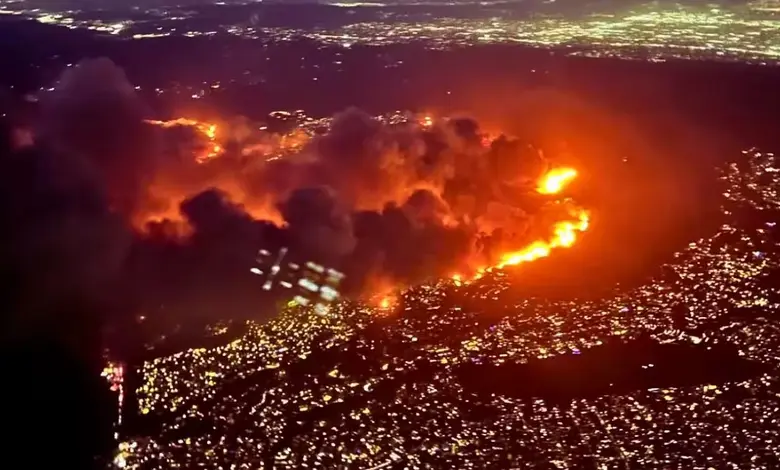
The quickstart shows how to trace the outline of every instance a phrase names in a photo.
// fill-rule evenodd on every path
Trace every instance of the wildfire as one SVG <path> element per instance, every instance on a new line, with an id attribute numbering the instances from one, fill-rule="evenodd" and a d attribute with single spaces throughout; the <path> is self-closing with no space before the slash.
<path id="1" fill-rule="evenodd" d="M 205 188 L 211 187 L 218 188 L 229 196 L 231 201 L 242 206 L 247 213 L 259 220 L 267 220 L 281 227 L 284 223 L 273 198 L 254 195 L 250 194 L 241 178 L 240 172 L 227 172 L 224 168 L 213 171 L 204 168 L 202 172 L 197 173 L 196 181 L 181 173 L 171 172 L 157 174 L 149 184 L 149 192 L 157 203 L 151 205 L 137 208 L 132 221 L 137 228 L 144 230 L 149 222 L 169 221 L 165 228 L 177 237 L 183 237 L 191 233 L 190 228 L 180 214 L 179 207 L 182 202 Z M 228 136 L 236 134 L 225 126 L 206 121 L 201 121 L 185 117 L 179 117 L 171 120 L 146 120 L 145 123 L 167 129 L 182 127 L 193 129 L 199 141 L 204 146 L 196 150 L 192 157 L 195 162 L 206 165 L 227 154 L 227 149 L 222 145 Z M 311 137 L 306 131 L 296 129 L 286 135 L 263 133 L 258 140 L 250 144 L 242 144 L 240 151 L 244 161 L 252 161 L 253 168 L 291 153 L 298 151 L 308 143 Z"/>
<path id="2" fill-rule="evenodd" d="M 590 216 L 586 210 L 579 208 L 571 208 L 567 218 L 554 224 L 551 235 L 546 239 L 537 240 L 519 250 L 502 254 L 492 267 L 480 267 L 474 274 L 454 274 L 451 280 L 456 285 L 463 285 L 480 278 L 490 271 L 533 261 L 550 255 L 553 250 L 570 247 L 576 243 L 578 235 L 588 229 Z M 193 128 L 206 141 L 206 148 L 195 156 L 197 163 L 206 163 L 222 155 L 226 151 L 221 145 L 219 128 L 216 124 L 183 117 L 170 120 L 146 120 L 150 124 L 164 128 L 185 127 Z M 312 136 L 303 131 L 295 131 L 286 135 L 278 135 L 242 148 L 242 156 L 256 156 L 263 162 L 273 160 L 289 152 L 295 152 L 304 147 Z M 243 185 L 236 182 L 229 176 L 209 180 L 209 184 L 218 187 L 229 194 L 232 200 L 242 205 L 255 218 L 270 220 L 282 226 L 283 222 L 271 199 L 257 200 L 248 196 Z M 138 214 L 139 227 L 150 220 L 167 219 L 176 222 L 181 222 L 178 212 L 178 201 L 184 200 L 190 193 L 183 194 L 178 185 L 160 183 L 154 192 L 159 199 L 174 201 L 163 210 L 159 209 L 152 213 Z M 555 195 L 564 190 L 578 175 L 577 169 L 569 167 L 558 167 L 550 170 L 537 181 L 536 192 L 542 195 Z M 371 303 L 383 310 L 390 310 L 398 300 L 388 293 L 388 289 L 375 296 Z M 428 128 L 434 125 L 436 119 L 428 113 L 417 117 L 419 127 Z M 483 143 L 487 148 L 495 137 L 485 134 Z M 186 233 L 187 226 L 180 223 L 182 232 Z M 223 129 L 221 138 L 227 133 Z"/>
<path id="3" fill-rule="evenodd" d="M 374 315 L 383 316 L 390 315 L 398 304 L 398 298 L 396 293 L 389 293 L 387 294 L 379 294 L 372 296 L 368 303 L 370 305 L 374 308 Z"/>
<path id="4" fill-rule="evenodd" d="M 451 279 L 456 286 L 460 286 L 462 283 L 463 282 L 462 277 L 460 274 L 455 274 L 451 276 Z"/>
<path id="5" fill-rule="evenodd" d="M 532 243 L 521 250 L 504 254 L 496 267 L 502 268 L 536 260 L 543 257 L 547 257 L 553 249 L 571 247 L 576 241 L 578 233 L 586 231 L 589 225 L 589 213 L 583 209 L 576 209 L 571 212 L 572 219 L 558 222 L 553 226 L 553 236 L 548 240 L 539 240 Z M 563 190 L 577 175 L 577 170 L 570 168 L 557 168 L 551 170 L 541 177 L 536 190 L 542 194 L 556 194 Z"/>
<path id="6" fill-rule="evenodd" d="M 207 139 L 208 143 L 206 150 L 195 157 L 198 163 L 204 163 L 220 156 L 223 152 L 223 148 L 217 141 L 217 125 L 186 118 L 179 118 L 167 121 L 153 120 L 146 120 L 147 123 L 165 128 L 178 127 L 176 126 L 192 127 L 195 129 Z"/>
<path id="7" fill-rule="evenodd" d="M 496 267 L 500 269 L 508 266 L 512 266 L 549 256 L 552 250 L 556 248 L 567 248 L 572 246 L 576 241 L 578 232 L 583 232 L 587 230 L 589 225 L 589 214 L 584 210 L 577 210 L 573 215 L 574 219 L 556 223 L 553 230 L 553 236 L 548 240 L 540 240 L 532 243 L 521 250 L 505 254 L 501 257 L 501 261 Z"/>
<path id="8" fill-rule="evenodd" d="M 484 276 L 485 272 L 534 261 L 540 258 L 547 257 L 556 248 L 569 248 L 576 242 L 578 234 L 587 230 L 590 222 L 590 215 L 585 209 L 572 209 L 570 213 L 571 219 L 557 222 L 553 227 L 552 236 L 547 240 L 538 240 L 533 242 L 520 250 L 503 254 L 495 266 L 488 268 L 479 268 L 471 278 L 466 280 L 459 274 L 452 275 L 450 279 L 457 287 L 474 280 L 478 280 Z M 576 169 L 568 168 L 557 168 L 551 170 L 541 177 L 538 183 L 537 190 L 540 194 L 555 194 L 563 190 L 577 175 Z"/>
<path id="9" fill-rule="evenodd" d="M 557 168 L 559 169 L 554 169 L 545 174 L 540 180 L 537 189 L 540 194 L 554 194 L 558 193 L 570 183 L 577 175 L 577 171 L 571 168 Z"/>

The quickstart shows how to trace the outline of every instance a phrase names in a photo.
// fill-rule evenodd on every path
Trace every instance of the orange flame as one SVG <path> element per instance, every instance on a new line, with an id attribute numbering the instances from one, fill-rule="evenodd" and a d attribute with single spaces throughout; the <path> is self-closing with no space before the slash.
<path id="1" fill-rule="evenodd" d="M 583 232 L 587 230 L 589 225 L 589 215 L 587 211 L 581 209 L 572 214 L 576 219 L 574 220 L 562 221 L 555 224 L 552 238 L 548 240 L 542 240 L 536 241 L 518 251 L 505 254 L 501 257 L 501 261 L 496 267 L 500 269 L 508 266 L 512 266 L 549 256 L 552 250 L 556 248 L 567 248 L 572 246 L 576 241 L 578 232 Z"/>
<path id="2" fill-rule="evenodd" d="M 537 189 L 540 194 L 554 194 L 558 193 L 566 187 L 577 175 L 577 171 L 571 168 L 559 168 L 548 171 L 540 180 Z"/>
<path id="3" fill-rule="evenodd" d="M 505 253 L 500 257 L 498 263 L 491 267 L 481 267 L 472 276 L 457 274 L 452 276 L 452 282 L 459 286 L 481 278 L 487 272 L 532 261 L 549 256 L 554 249 L 570 247 L 576 243 L 578 235 L 588 229 L 590 216 L 586 210 L 577 208 L 571 210 L 569 219 L 557 222 L 553 225 L 552 234 L 548 239 L 538 240 L 517 251 Z M 147 123 L 164 128 L 170 128 L 178 126 L 191 127 L 201 135 L 207 143 L 206 149 L 195 156 L 197 163 L 206 163 L 222 155 L 225 151 L 219 140 L 220 134 L 218 125 L 187 118 L 178 118 L 166 121 L 158 120 L 146 120 Z M 247 200 L 240 185 L 229 180 L 219 182 L 218 186 L 227 192 L 240 203 L 244 204 L 249 213 L 258 218 L 269 219 L 281 225 L 282 220 L 270 201 Z M 538 180 L 536 190 L 539 194 L 550 195 L 561 193 L 578 175 L 577 169 L 566 167 L 552 168 Z M 310 136 L 304 132 L 295 132 L 280 137 L 275 144 L 262 144 L 262 148 L 244 149 L 244 152 L 257 153 L 266 158 L 273 158 L 274 151 L 293 151 L 299 149 L 309 141 Z M 178 215 L 178 204 L 171 204 L 167 210 L 152 214 L 146 213 L 138 215 L 137 225 L 141 226 L 151 220 L 168 219 L 178 223 L 176 230 L 185 234 L 189 231 Z M 374 297 L 373 303 L 383 309 L 391 308 L 398 300 L 386 291 Z M 168 200 L 179 201 L 186 197 L 174 188 L 168 188 L 163 185 L 158 190 L 157 196 Z M 435 123 L 432 115 L 417 116 L 420 127 L 430 127 Z M 494 137 L 485 135 L 486 146 Z"/>
<path id="4" fill-rule="evenodd" d="M 153 120 L 145 120 L 149 124 L 156 125 L 165 128 L 169 128 L 179 126 L 193 127 L 209 141 L 206 149 L 203 153 L 196 156 L 195 158 L 198 163 L 204 163 L 218 157 L 222 154 L 223 150 L 222 146 L 217 141 L 217 125 L 186 118 L 179 118 L 167 121 Z"/>
<path id="5" fill-rule="evenodd" d="M 215 187 L 228 194 L 231 201 L 241 205 L 252 217 L 269 221 L 281 227 L 284 222 L 272 198 L 253 195 L 249 194 L 240 175 L 220 170 L 212 172 L 205 168 L 191 180 L 181 174 L 168 171 L 159 171 L 149 183 L 148 191 L 155 203 L 136 209 L 132 222 L 139 230 L 146 230 L 148 223 L 167 221 L 166 230 L 178 236 L 183 237 L 192 232 L 180 214 L 179 207 L 182 202 L 207 187 Z M 181 117 L 169 120 L 145 120 L 147 124 L 166 129 L 178 127 L 186 127 L 194 130 L 203 147 L 194 152 L 192 158 L 194 162 L 206 166 L 226 155 L 228 150 L 224 147 L 225 140 L 235 133 L 227 126 L 218 125 L 211 121 L 202 121 L 186 117 Z M 257 164 L 262 164 L 287 153 L 299 150 L 309 141 L 310 135 L 303 130 L 298 129 L 283 135 L 267 134 L 262 142 L 243 146 L 240 155 L 245 159 L 251 159 Z"/>
<path id="6" fill-rule="evenodd" d="M 590 218 L 588 211 L 579 208 L 571 210 L 570 214 L 572 218 L 568 220 L 560 221 L 554 224 L 552 237 L 547 240 L 538 240 L 533 242 L 520 250 L 503 254 L 495 266 L 487 268 L 481 267 L 469 280 L 464 280 L 460 274 L 451 275 L 451 280 L 455 286 L 459 287 L 472 281 L 482 278 L 486 272 L 490 272 L 494 269 L 502 269 L 506 267 L 534 261 L 540 258 L 549 256 L 554 249 L 571 247 L 576 242 L 578 234 L 585 231 L 589 228 Z M 576 170 L 569 168 L 557 168 L 551 170 L 541 177 L 538 183 L 537 192 L 544 194 L 554 194 L 563 190 L 577 175 Z"/>
<path id="7" fill-rule="evenodd" d="M 377 293 L 368 299 L 368 304 L 374 308 L 379 311 L 384 311 L 384 313 L 388 313 L 393 310 L 398 304 L 399 298 L 396 293 Z"/>
<path id="8" fill-rule="evenodd" d="M 576 241 L 578 233 L 586 231 L 589 226 L 589 213 L 583 209 L 577 209 L 572 211 L 571 215 L 574 219 L 557 222 L 553 228 L 553 236 L 548 240 L 539 240 L 532 243 L 521 250 L 504 254 L 496 267 L 500 269 L 506 267 L 532 261 L 549 255 L 554 248 L 570 248 Z M 577 176 L 577 171 L 571 168 L 557 168 L 551 170 L 541 177 L 536 190 L 542 194 L 554 194 L 560 192 Z"/>

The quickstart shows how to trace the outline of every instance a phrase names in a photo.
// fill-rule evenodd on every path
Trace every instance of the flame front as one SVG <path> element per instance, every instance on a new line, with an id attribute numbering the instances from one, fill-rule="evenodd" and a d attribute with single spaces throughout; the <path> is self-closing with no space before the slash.
<path id="1" fill-rule="evenodd" d="M 533 261 L 548 256 L 554 248 L 569 248 L 576 242 L 578 232 L 585 232 L 589 226 L 589 213 L 583 209 L 573 209 L 570 214 L 573 219 L 557 222 L 553 228 L 553 236 L 548 240 L 538 240 L 520 250 L 504 254 L 499 262 L 495 267 L 500 269 L 505 267 Z M 554 194 L 563 190 L 577 175 L 577 171 L 571 168 L 557 168 L 551 170 L 540 178 L 537 189 L 540 194 Z"/>
<path id="2" fill-rule="evenodd" d="M 537 189 L 540 194 L 557 194 L 567 186 L 577 175 L 577 171 L 571 168 L 557 168 L 559 169 L 554 169 L 545 174 L 540 180 Z"/>
<path id="3" fill-rule="evenodd" d="M 574 218 L 572 220 L 562 221 L 555 224 L 552 237 L 548 240 L 540 240 L 532 243 L 521 250 L 505 254 L 501 257 L 501 261 L 496 267 L 500 269 L 508 266 L 512 266 L 549 256 L 552 250 L 556 248 L 567 248 L 572 246 L 576 241 L 578 232 L 583 232 L 587 230 L 589 225 L 589 214 L 584 210 L 580 209 L 573 213 Z"/>
<path id="4" fill-rule="evenodd" d="M 566 220 L 558 221 L 553 225 L 551 236 L 547 239 L 536 240 L 520 250 L 503 253 L 492 267 L 482 267 L 475 273 L 465 276 L 458 274 L 452 276 L 452 281 L 458 286 L 483 277 L 486 272 L 533 261 L 550 255 L 554 249 L 570 247 L 576 243 L 579 233 L 586 231 L 589 225 L 589 213 L 584 209 L 572 207 Z M 192 127 L 206 142 L 205 148 L 195 156 L 195 161 L 202 164 L 208 163 L 224 154 L 225 150 L 221 144 L 221 136 L 217 124 L 186 118 L 179 118 L 165 121 L 148 119 L 147 123 L 164 128 L 183 127 Z M 242 155 L 257 154 L 265 161 L 282 151 L 295 151 L 303 147 L 310 137 L 304 133 L 293 133 L 281 136 L 275 144 L 263 144 L 258 148 L 251 146 L 242 149 Z M 570 167 L 558 167 L 550 170 L 537 180 L 536 191 L 542 195 L 555 195 L 564 190 L 578 175 L 578 171 Z M 227 192 L 255 217 L 272 220 L 281 226 L 282 221 L 276 212 L 269 209 L 270 201 L 249 201 L 242 197 L 242 187 L 219 181 L 214 183 Z M 177 220 L 178 204 L 171 204 L 169 210 L 150 218 L 150 214 L 143 215 L 140 225 L 150 220 L 165 218 L 172 220 Z M 378 307 L 385 309 L 390 308 L 395 302 L 391 296 L 383 295 L 378 297 Z M 418 118 L 418 124 L 423 128 L 428 128 L 434 125 L 434 118 L 428 114 Z M 488 148 L 494 137 L 485 135 L 483 144 Z M 185 198 L 176 194 L 171 197 L 177 200 Z"/>
<path id="5" fill-rule="evenodd" d="M 156 125 L 165 128 L 169 128 L 178 126 L 191 127 L 195 129 L 206 138 L 208 142 L 205 151 L 195 157 L 198 163 L 204 163 L 218 157 L 223 153 L 223 149 L 217 141 L 217 125 L 186 118 L 179 118 L 167 121 L 153 120 L 145 120 L 149 124 Z"/>
<path id="6" fill-rule="evenodd" d="M 589 226 L 589 213 L 583 209 L 573 209 L 570 213 L 572 219 L 558 222 L 554 225 L 552 237 L 548 240 L 538 240 L 520 250 L 504 254 L 499 262 L 495 267 L 500 269 L 505 267 L 533 261 L 550 255 L 553 249 L 570 247 L 576 242 L 578 233 L 586 231 Z M 537 189 L 540 194 L 555 194 L 563 190 L 577 175 L 577 171 L 571 168 L 557 168 L 551 170 L 540 178 Z"/>
<path id="7" fill-rule="evenodd" d="M 533 261 L 549 256 L 554 249 L 571 247 L 576 242 L 578 234 L 587 230 L 590 222 L 590 214 L 585 210 L 580 208 L 570 209 L 571 219 L 560 221 L 554 224 L 551 237 L 546 240 L 538 240 L 533 242 L 521 249 L 503 254 L 497 264 L 489 268 L 479 268 L 476 273 L 468 280 L 464 281 L 460 274 L 451 275 L 451 281 L 457 286 L 482 278 L 486 272 Z M 541 194 L 555 194 L 563 190 L 577 175 L 576 169 L 568 168 L 557 168 L 549 171 L 538 180 L 537 192 Z"/>

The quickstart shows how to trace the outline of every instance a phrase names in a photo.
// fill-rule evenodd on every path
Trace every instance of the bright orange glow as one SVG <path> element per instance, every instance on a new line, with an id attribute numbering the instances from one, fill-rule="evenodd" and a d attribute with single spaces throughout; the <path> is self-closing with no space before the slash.
<path id="1" fill-rule="evenodd" d="M 284 226 L 284 221 L 275 203 L 274 196 L 253 194 L 239 172 L 225 171 L 232 159 L 225 159 L 211 165 L 207 164 L 226 153 L 225 144 L 234 132 L 227 124 L 221 127 L 213 123 L 186 118 L 168 120 L 149 120 L 145 122 L 162 128 L 189 127 L 196 131 L 199 142 L 206 143 L 193 157 L 196 162 L 204 165 L 190 165 L 186 168 L 190 173 L 176 171 L 160 172 L 149 184 L 149 192 L 156 204 L 138 209 L 132 221 L 141 229 L 149 222 L 167 220 L 171 222 L 165 229 L 180 237 L 188 235 L 191 229 L 178 211 L 180 203 L 208 186 L 218 188 L 254 218 L 268 220 L 280 226 Z M 580 233 L 588 230 L 590 215 L 585 209 L 570 207 L 567 217 L 554 223 L 549 236 L 532 242 L 519 250 L 507 251 L 491 262 L 492 266 L 482 266 L 476 270 L 452 275 L 451 282 L 457 286 L 468 285 L 471 281 L 479 279 L 492 270 L 529 262 L 548 256 L 556 249 L 572 247 Z M 353 202 L 358 209 L 381 209 L 389 201 L 404 201 L 414 190 L 425 189 L 437 195 L 443 194 L 443 184 L 440 180 L 424 181 L 408 176 L 407 167 L 399 167 L 386 181 L 401 181 L 405 184 L 391 184 L 377 188 L 361 187 Z M 301 129 L 285 135 L 270 134 L 241 149 L 242 162 L 250 157 L 260 165 L 305 147 L 312 137 Z M 536 181 L 536 192 L 543 195 L 554 195 L 563 191 L 578 175 L 577 169 L 569 167 L 558 167 L 550 170 Z M 397 286 L 390 285 L 367 290 L 374 293 L 369 303 L 386 311 L 398 304 L 398 298 L 391 294 Z M 436 121 L 432 114 L 417 115 L 418 125 L 425 128 L 433 126 Z M 445 225 L 459 223 L 451 214 L 437 215 Z M 497 136 L 485 133 L 482 143 L 487 147 Z M 471 270 L 475 264 L 469 264 Z"/>
<path id="2" fill-rule="evenodd" d="M 399 299 L 395 295 L 390 294 L 380 298 L 382 299 L 376 304 L 380 309 L 384 310 L 388 310 L 393 309 L 396 305 Z"/>
<path id="3" fill-rule="evenodd" d="M 572 214 L 573 219 L 556 223 L 553 230 L 553 236 L 548 240 L 540 240 L 532 243 L 521 250 L 505 254 L 501 258 L 501 262 L 495 267 L 502 268 L 536 260 L 540 258 L 549 256 L 552 250 L 556 248 L 567 248 L 572 246 L 576 241 L 578 232 L 583 232 L 587 230 L 589 225 L 589 215 L 587 211 L 579 209 Z"/>
<path id="4" fill-rule="evenodd" d="M 455 285 L 458 286 L 462 285 L 462 276 L 459 274 L 455 274 L 450 277 Z"/>
<path id="5" fill-rule="evenodd" d="M 538 192 L 542 194 L 557 194 L 577 176 L 577 171 L 571 168 L 558 168 L 550 171 L 543 176 L 540 180 L 537 189 Z"/>
<path id="6" fill-rule="evenodd" d="M 571 219 L 560 221 L 554 224 L 552 236 L 546 240 L 537 240 L 519 250 L 506 253 L 501 256 L 499 262 L 494 267 L 478 269 L 472 280 L 477 280 L 484 276 L 484 272 L 489 272 L 495 268 L 500 269 L 525 263 L 549 256 L 554 249 L 571 247 L 576 242 L 578 233 L 584 232 L 589 228 L 590 216 L 586 210 L 577 208 L 570 211 Z M 554 194 L 564 189 L 577 175 L 576 170 L 569 168 L 561 168 L 551 170 L 540 178 L 538 185 L 538 192 L 546 194 Z M 460 286 L 463 282 L 460 275 L 455 275 L 451 277 L 455 286 Z"/>
<path id="7" fill-rule="evenodd" d="M 218 157 L 222 154 L 223 148 L 217 142 L 217 125 L 186 118 L 179 118 L 167 121 L 151 120 L 146 120 L 147 123 L 165 128 L 169 128 L 179 126 L 193 127 L 208 140 L 208 145 L 204 152 L 198 154 L 195 158 L 198 163 L 203 163 Z"/>
<path id="8" fill-rule="evenodd" d="M 572 219 L 558 222 L 553 226 L 553 236 L 548 240 L 538 240 L 518 251 L 507 253 L 502 256 L 497 268 L 516 265 L 549 256 L 553 249 L 571 247 L 576 241 L 578 232 L 585 232 L 589 226 L 589 213 L 581 208 L 571 212 Z M 564 189 L 577 175 L 576 170 L 569 168 L 558 168 L 550 171 L 541 178 L 538 185 L 538 192 L 545 194 L 555 194 Z"/>
<path id="9" fill-rule="evenodd" d="M 428 128 L 433 126 L 434 122 L 433 117 L 430 115 L 424 115 L 419 118 L 418 122 L 421 127 Z"/>
<path id="10" fill-rule="evenodd" d="M 230 130 L 213 123 L 182 117 L 165 121 L 159 120 L 147 120 L 146 123 L 163 128 L 168 129 L 180 126 L 192 128 L 196 133 L 202 148 L 197 149 L 192 157 L 195 162 L 204 165 L 196 169 L 190 168 L 183 172 L 161 170 L 152 177 L 148 186 L 148 192 L 155 203 L 138 207 L 132 217 L 133 224 L 140 230 L 146 230 L 146 223 L 168 221 L 165 230 L 172 236 L 183 238 L 191 233 L 191 229 L 180 213 L 179 208 L 181 203 L 206 188 L 217 188 L 226 193 L 231 201 L 239 205 L 255 219 L 269 221 L 281 227 L 284 222 L 272 198 L 249 194 L 240 172 L 231 172 L 220 169 L 213 171 L 207 168 L 208 164 L 223 156 L 226 151 L 223 140 L 230 135 Z M 294 133 L 289 135 L 274 136 L 278 142 L 262 143 L 253 148 L 243 147 L 242 157 L 255 157 L 262 163 L 276 151 L 284 151 L 298 149 L 308 141 L 306 133 Z"/>

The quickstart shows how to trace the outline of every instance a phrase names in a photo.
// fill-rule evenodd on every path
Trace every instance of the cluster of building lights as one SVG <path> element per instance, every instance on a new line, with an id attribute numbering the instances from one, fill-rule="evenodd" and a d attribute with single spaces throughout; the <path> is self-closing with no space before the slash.
<path id="1" fill-rule="evenodd" d="M 140 371 L 145 379 L 138 392 L 140 414 L 164 423 L 159 434 L 122 443 L 117 459 L 127 468 L 155 468 L 163 464 L 189 468 L 377 468 L 394 465 L 425 469 L 432 465 L 459 468 L 511 467 L 513 462 L 569 468 L 595 467 L 662 468 L 684 462 L 692 468 L 770 468 L 780 448 L 778 426 L 780 386 L 780 325 L 775 321 L 780 300 L 766 279 L 780 264 L 780 247 L 773 216 L 780 207 L 780 164 L 774 156 L 751 149 L 722 173 L 724 223 L 714 235 L 690 243 L 658 277 L 641 286 L 603 299 L 584 301 L 517 298 L 510 294 L 513 272 L 497 269 L 469 282 L 449 279 L 405 290 L 391 303 L 377 306 L 344 300 L 332 303 L 328 315 L 319 314 L 310 306 L 293 305 L 268 324 L 254 325 L 246 335 L 221 348 L 192 350 L 147 362 Z M 735 358 L 758 369 L 749 375 L 678 386 L 650 383 L 670 365 L 654 360 L 636 365 L 634 373 L 649 379 L 650 386 L 588 396 L 553 398 L 542 392 L 525 396 L 507 391 L 481 393 L 494 368 L 553 363 L 569 357 L 585 357 L 610 343 L 627 344 L 643 339 L 661 347 L 675 347 L 707 354 L 729 346 L 735 348 Z M 462 375 L 473 368 L 485 375 L 485 380 L 465 380 Z"/>
<path id="2" fill-rule="evenodd" d="M 157 9 L 124 21 L 108 23 L 99 19 L 81 19 L 78 11 L 51 12 L 25 9 L 22 2 L 0 6 L 0 13 L 24 15 L 43 23 L 57 24 L 71 28 L 82 28 L 133 39 L 144 39 L 175 35 L 191 37 L 227 34 L 266 41 L 285 41 L 303 37 L 326 43 L 350 47 L 356 44 L 382 45 L 414 42 L 437 48 L 490 43 L 515 44 L 569 49 L 570 54 L 605 57 L 646 58 L 661 60 L 672 58 L 712 58 L 753 61 L 767 63 L 777 61 L 780 56 L 780 40 L 775 33 L 778 23 L 776 2 L 765 1 L 728 7 L 708 5 L 656 4 L 636 6 L 632 10 L 579 16 L 544 14 L 518 16 L 511 6 L 484 5 L 496 14 L 466 17 L 448 14 L 444 10 L 423 20 L 418 16 L 395 9 L 384 10 L 385 4 L 335 4 L 330 7 L 343 9 L 346 21 L 338 27 L 319 26 L 308 28 L 284 27 L 258 24 L 253 20 L 224 24 L 208 19 L 209 26 L 188 27 L 186 20 L 199 17 L 197 12 L 181 8 Z M 349 13 L 358 8 L 377 10 L 376 20 L 349 21 Z"/>

